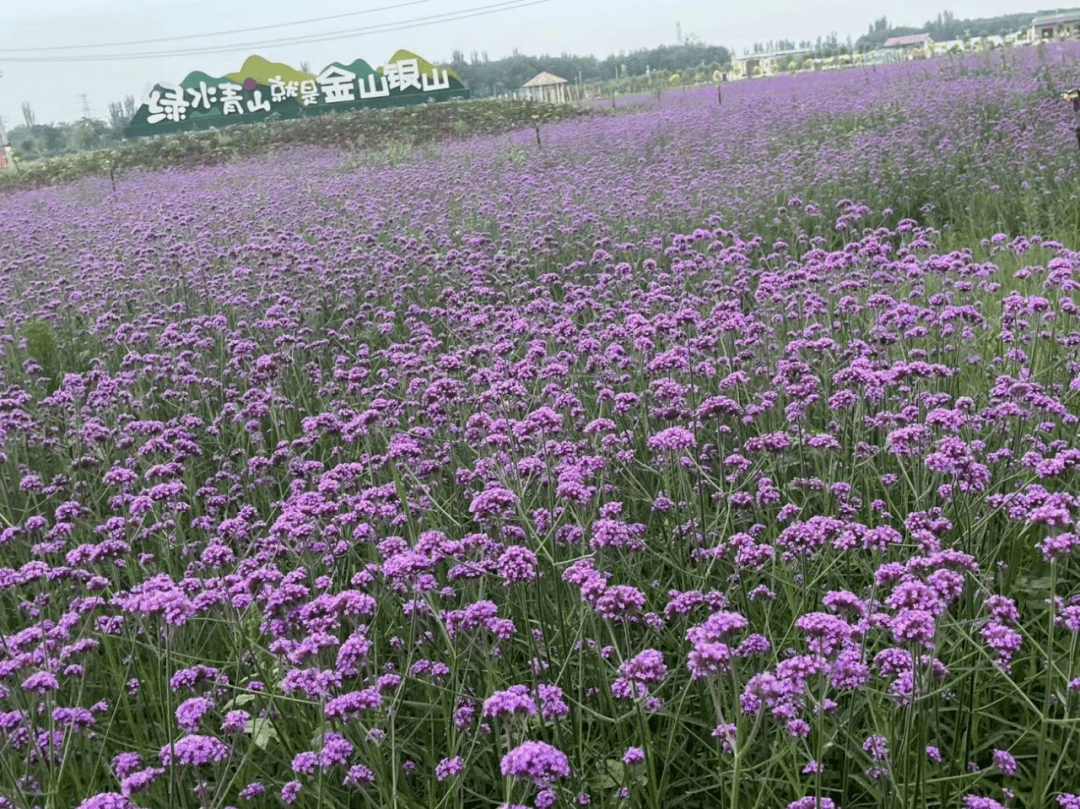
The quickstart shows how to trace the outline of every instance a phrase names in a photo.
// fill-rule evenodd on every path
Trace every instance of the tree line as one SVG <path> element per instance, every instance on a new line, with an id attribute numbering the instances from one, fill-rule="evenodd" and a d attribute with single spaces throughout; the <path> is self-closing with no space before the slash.
<path id="1" fill-rule="evenodd" d="M 44 124 L 38 123 L 31 104 L 27 101 L 22 104 L 23 122 L 7 130 L 8 138 L 20 159 L 32 159 L 43 156 L 77 152 L 110 147 L 123 141 L 123 129 L 134 115 L 139 106 L 134 97 L 128 94 L 123 101 L 110 103 L 108 120 L 87 117 L 71 122 Z"/>
<path id="2" fill-rule="evenodd" d="M 653 72 L 671 74 L 689 70 L 700 70 L 713 65 L 718 67 L 730 63 L 732 52 L 724 46 L 706 44 L 690 34 L 682 43 L 613 54 L 603 59 L 592 56 L 577 56 L 564 53 L 558 56 L 546 55 L 533 56 L 521 54 L 515 48 L 510 57 L 494 60 L 488 59 L 486 53 L 473 52 L 467 60 L 463 51 L 455 51 L 448 65 L 471 90 L 476 98 L 511 94 L 519 89 L 530 79 L 542 71 L 550 72 L 573 83 L 590 84 L 613 81 L 630 77 L 640 77 Z"/>

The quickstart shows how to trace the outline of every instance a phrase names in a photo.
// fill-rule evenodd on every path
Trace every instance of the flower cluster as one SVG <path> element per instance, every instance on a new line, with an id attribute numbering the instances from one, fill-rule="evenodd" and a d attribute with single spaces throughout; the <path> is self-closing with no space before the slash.
<path id="1" fill-rule="evenodd" d="M 662 806 L 667 803 L 860 809 L 900 794 L 951 807 L 1080 806 L 1070 762 L 1080 754 L 1072 723 L 1080 704 L 1080 318 L 1076 164 L 1069 114 L 1047 89 L 1080 83 L 1077 42 L 857 70 L 826 70 L 725 85 L 719 109 L 714 87 L 634 100 L 623 116 L 583 115 L 536 132 L 454 139 L 383 164 L 372 154 L 309 146 L 184 172 L 140 173 L 9 194 L 0 203 L 0 807 L 68 803 L 86 809 L 181 806 L 358 805 Z"/>

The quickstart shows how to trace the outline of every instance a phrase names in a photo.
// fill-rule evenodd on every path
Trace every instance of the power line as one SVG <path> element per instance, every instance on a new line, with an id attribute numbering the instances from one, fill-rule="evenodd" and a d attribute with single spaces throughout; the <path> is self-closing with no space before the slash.
<path id="1" fill-rule="evenodd" d="M 211 32 L 203 34 L 194 34 L 160 38 L 93 44 L 13 48 L 0 50 L 0 54 L 44 51 L 86 49 L 151 44 L 190 39 L 200 39 L 212 36 L 227 35 L 294 26 L 309 23 L 315 23 L 395 9 L 429 2 L 432 0 L 407 0 L 409 1 L 359 11 L 349 12 L 291 22 L 279 23 L 233 30 Z"/>
<path id="2" fill-rule="evenodd" d="M 89 62 L 184 56 L 231 52 L 239 48 L 258 47 L 268 47 L 330 41 L 377 33 L 384 33 L 421 27 L 488 15 L 549 2 L 551 0 L 504 0 L 502 2 L 436 15 L 421 21 L 400 21 L 322 34 L 315 34 L 285 39 L 240 43 L 199 48 L 119 54 L 90 54 L 83 56 L 28 56 L 2 57 L 6 62 L 35 63 Z"/>

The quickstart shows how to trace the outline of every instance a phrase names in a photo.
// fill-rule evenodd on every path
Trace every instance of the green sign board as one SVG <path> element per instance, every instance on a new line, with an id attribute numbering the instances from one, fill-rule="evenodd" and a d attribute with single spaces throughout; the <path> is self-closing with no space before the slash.
<path id="1" fill-rule="evenodd" d="M 437 67 L 408 51 L 400 50 L 385 64 L 375 69 L 360 58 L 349 64 L 332 63 L 315 76 L 255 55 L 248 58 L 239 71 L 216 78 L 195 70 L 178 84 L 156 84 L 123 132 L 127 138 L 175 132 L 213 128 L 274 118 L 285 119 L 336 111 L 409 105 L 469 97 L 469 92 L 452 71 Z"/>

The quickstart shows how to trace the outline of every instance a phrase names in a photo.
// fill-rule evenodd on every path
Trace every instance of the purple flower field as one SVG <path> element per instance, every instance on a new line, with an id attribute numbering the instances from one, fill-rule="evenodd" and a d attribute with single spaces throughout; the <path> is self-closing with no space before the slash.
<path id="1" fill-rule="evenodd" d="M 565 122 L 515 134 L 429 146 L 396 159 L 304 147 L 209 168 L 96 179 L 0 198 L 0 808 L 471 807 L 1080 808 L 1080 299 L 1080 157 L 1063 91 L 1080 83 L 1080 45 L 737 83 L 729 86 L 644 98 L 622 113 Z"/>

